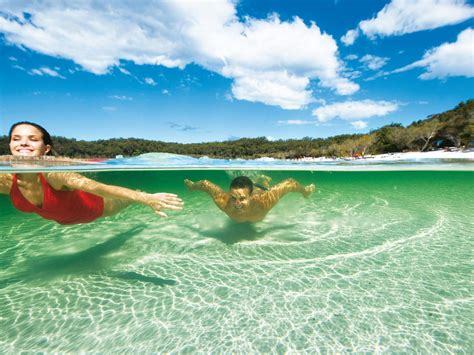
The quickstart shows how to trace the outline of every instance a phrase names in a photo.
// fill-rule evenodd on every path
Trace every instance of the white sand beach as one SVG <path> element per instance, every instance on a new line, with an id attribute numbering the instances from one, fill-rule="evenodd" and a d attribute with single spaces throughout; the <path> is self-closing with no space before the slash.
<path id="1" fill-rule="evenodd" d="M 296 160 L 310 162 L 342 160 L 363 160 L 367 159 L 381 161 L 414 160 L 437 159 L 451 159 L 474 160 L 474 148 L 470 149 L 458 150 L 450 150 L 450 151 L 441 149 L 439 150 L 424 152 L 412 152 L 394 153 L 375 155 L 367 155 L 361 158 L 354 158 L 350 157 L 342 158 L 337 158 L 321 157 L 320 158 L 304 157 Z"/>

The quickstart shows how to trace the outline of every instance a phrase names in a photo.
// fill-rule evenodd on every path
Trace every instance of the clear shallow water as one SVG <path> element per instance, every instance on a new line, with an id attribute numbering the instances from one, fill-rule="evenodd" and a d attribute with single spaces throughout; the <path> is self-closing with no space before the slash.
<path id="1" fill-rule="evenodd" d="M 474 307 L 472 276 L 474 173 L 470 171 L 380 171 L 358 172 L 324 171 L 265 171 L 276 182 L 292 176 L 304 184 L 316 183 L 318 191 L 306 200 L 297 194 L 288 195 L 270 212 L 264 221 L 251 226 L 233 224 L 204 193 L 186 191 L 182 182 L 186 178 L 194 180 L 207 178 L 226 188 L 234 171 L 125 171 L 88 173 L 91 177 L 104 182 L 147 191 L 177 192 L 185 201 L 185 208 L 162 220 L 143 206 L 133 206 L 118 215 L 86 225 L 64 226 L 13 210 L 7 196 L 0 196 L 0 335 L 0 348 L 9 354 L 22 351 L 71 352 L 83 351 L 236 352 L 382 352 L 473 353 L 472 311 Z"/>

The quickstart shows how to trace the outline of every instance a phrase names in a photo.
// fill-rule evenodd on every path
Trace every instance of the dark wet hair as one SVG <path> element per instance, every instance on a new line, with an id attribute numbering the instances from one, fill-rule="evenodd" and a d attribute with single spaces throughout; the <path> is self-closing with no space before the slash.
<path id="1" fill-rule="evenodd" d="M 29 125 L 34 127 L 38 129 L 42 134 L 43 143 L 46 145 L 51 145 L 51 149 L 53 146 L 52 140 L 50 135 L 48 131 L 44 128 L 38 124 L 32 122 L 26 121 L 21 121 L 12 125 L 9 131 L 9 137 L 8 141 L 11 142 L 13 130 L 18 126 L 21 125 Z M 52 149 L 51 150 L 45 155 L 49 155 L 52 154 Z"/>
<path id="2" fill-rule="evenodd" d="M 240 176 L 233 179 L 230 185 L 230 189 L 237 188 L 248 188 L 250 193 L 253 191 L 253 185 L 254 185 L 250 178 L 249 178 L 245 176 Z"/>

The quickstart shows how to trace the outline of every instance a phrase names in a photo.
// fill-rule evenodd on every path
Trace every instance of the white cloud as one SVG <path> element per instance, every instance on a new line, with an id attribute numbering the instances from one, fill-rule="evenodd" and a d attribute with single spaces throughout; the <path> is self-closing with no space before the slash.
<path id="1" fill-rule="evenodd" d="M 156 82 L 151 78 L 147 77 L 148 78 L 144 78 L 145 83 L 147 83 L 147 84 L 152 86 L 156 86 Z"/>
<path id="2" fill-rule="evenodd" d="M 380 69 L 382 67 L 388 62 L 389 58 L 385 57 L 379 57 L 368 54 L 363 56 L 359 61 L 366 65 L 369 69 L 374 70 Z"/>
<path id="3" fill-rule="evenodd" d="M 298 109 L 310 103 L 312 99 L 310 92 L 305 89 L 309 82 L 307 78 L 295 76 L 291 77 L 285 72 L 276 72 L 272 73 L 252 73 L 240 76 L 236 78 L 232 87 L 232 92 L 235 98 L 255 102 L 263 102 L 272 105 L 277 105 L 285 109 Z"/>
<path id="4" fill-rule="evenodd" d="M 353 30 L 349 30 L 346 34 L 341 37 L 341 41 L 347 46 L 352 45 L 355 41 L 359 35 L 359 30 L 357 29 Z"/>
<path id="5" fill-rule="evenodd" d="M 169 90 L 165 89 L 164 89 L 161 91 L 163 95 L 170 95 L 170 94 Z"/>
<path id="6" fill-rule="evenodd" d="M 123 95 L 112 95 L 110 96 L 109 97 L 109 98 L 123 101 L 133 101 L 133 99 L 134 98 Z"/>
<path id="7" fill-rule="evenodd" d="M 11 61 L 15 61 L 16 63 L 17 59 L 17 58 L 13 56 L 10 56 L 8 59 Z"/>
<path id="8" fill-rule="evenodd" d="M 351 122 L 351 125 L 356 129 L 360 130 L 366 128 L 368 125 L 368 123 L 364 121 L 359 120 L 357 121 Z"/>
<path id="9" fill-rule="evenodd" d="M 116 111 L 116 107 L 110 106 L 106 106 L 102 107 L 102 110 L 109 112 L 111 112 Z"/>
<path id="10" fill-rule="evenodd" d="M 394 35 L 401 35 L 414 32 L 433 29 L 444 26 L 457 24 L 474 17 L 474 8 L 464 0 L 393 0 L 379 11 L 375 17 L 369 20 L 361 21 L 356 29 L 348 31 L 341 39 L 345 45 L 349 45 L 353 44 L 355 40 L 354 32 L 362 32 L 368 37 L 372 39 L 378 36 L 382 37 Z"/>
<path id="11" fill-rule="evenodd" d="M 355 79 L 359 78 L 362 74 L 362 72 L 358 70 L 351 69 L 347 67 L 342 71 L 342 75 L 347 78 L 351 79 Z"/>
<path id="12" fill-rule="evenodd" d="M 321 105 L 325 105 L 326 104 L 326 100 L 321 98 L 322 99 L 314 99 L 313 102 L 314 103 Z"/>
<path id="13" fill-rule="evenodd" d="M 354 54 L 349 54 L 351 55 L 348 55 L 344 58 L 347 60 L 354 60 L 358 59 L 358 56 Z"/>
<path id="14" fill-rule="evenodd" d="M 348 101 L 322 106 L 312 111 L 312 114 L 317 118 L 319 122 L 326 122 L 335 118 L 339 118 L 348 121 L 364 119 L 376 116 L 383 116 L 395 111 L 398 109 L 398 103 L 383 101 L 361 100 L 363 101 Z"/>
<path id="15" fill-rule="evenodd" d="M 20 70 L 25 71 L 26 69 L 19 65 L 15 65 L 17 64 L 11 66 L 14 68 Z"/>
<path id="16" fill-rule="evenodd" d="M 386 77 L 386 76 L 391 74 L 391 72 L 384 71 L 380 71 L 371 76 L 366 78 L 365 81 L 371 81 L 377 79 L 381 77 Z"/>
<path id="17" fill-rule="evenodd" d="M 225 100 L 230 101 L 228 102 L 233 102 L 234 100 L 234 99 L 231 93 L 225 93 L 224 96 Z"/>
<path id="18" fill-rule="evenodd" d="M 426 72 L 420 75 L 419 78 L 424 80 L 437 78 L 442 79 L 452 76 L 457 76 L 474 77 L 474 31 L 471 27 L 459 33 L 456 42 L 450 43 L 445 43 L 426 52 L 422 59 L 409 65 L 391 72 L 392 73 L 397 73 L 421 67 L 426 69 Z"/>
<path id="19" fill-rule="evenodd" d="M 314 121 L 300 120 L 282 120 L 278 121 L 279 124 L 292 125 L 306 125 L 310 124 L 314 125 L 315 123 Z"/>
<path id="20" fill-rule="evenodd" d="M 118 67 L 119 71 L 124 74 L 127 75 L 131 75 L 131 74 L 128 70 L 124 69 L 126 68 Z"/>
<path id="21" fill-rule="evenodd" d="M 359 89 L 358 85 L 341 75 L 343 63 L 339 60 L 337 43 L 330 35 L 323 33 L 315 23 L 306 25 L 298 16 L 289 21 L 281 21 L 276 14 L 264 19 L 246 18 L 242 20 L 237 17 L 236 2 L 232 0 L 210 1 L 169 1 L 113 2 L 113 8 L 96 1 L 85 0 L 78 3 L 61 0 L 47 0 L 39 2 L 6 0 L 1 3 L 0 31 L 4 33 L 7 41 L 48 55 L 70 59 L 92 73 L 105 74 L 114 66 L 119 66 L 121 60 L 131 61 L 137 64 L 148 64 L 183 68 L 188 64 L 193 63 L 233 80 L 232 91 L 236 98 L 278 106 L 288 109 L 302 108 L 314 99 L 310 83 L 315 80 L 322 88 L 330 89 L 341 95 L 350 95 Z M 28 21 L 24 17 L 24 13 L 32 14 Z"/>
<path id="22" fill-rule="evenodd" d="M 29 74 L 33 75 L 37 75 L 41 76 L 45 75 L 49 76 L 56 77 L 63 79 L 65 79 L 65 77 L 58 73 L 56 70 L 48 68 L 49 67 L 40 67 L 42 68 L 34 69 L 30 70 Z"/>

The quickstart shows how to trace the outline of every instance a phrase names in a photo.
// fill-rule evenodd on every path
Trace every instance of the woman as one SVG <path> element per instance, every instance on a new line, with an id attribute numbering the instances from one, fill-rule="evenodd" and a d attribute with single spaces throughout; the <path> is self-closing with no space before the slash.
<path id="1" fill-rule="evenodd" d="M 36 213 L 46 219 L 53 220 L 61 224 L 74 224 L 91 222 L 99 218 L 114 215 L 132 203 L 139 203 L 149 206 L 160 216 L 168 217 L 161 209 L 181 210 L 183 202 L 176 194 L 162 193 L 151 194 L 140 192 L 117 186 L 108 185 L 94 181 L 79 174 L 70 172 L 50 172 L 48 173 L 30 173 L 0 174 L 0 194 L 10 194 L 14 207 L 21 211 L 29 213 Z M 24 121 L 13 125 L 9 132 L 9 145 L 12 156 L 38 157 L 50 154 L 52 149 L 52 143 L 50 135 L 44 128 L 37 124 Z"/>

